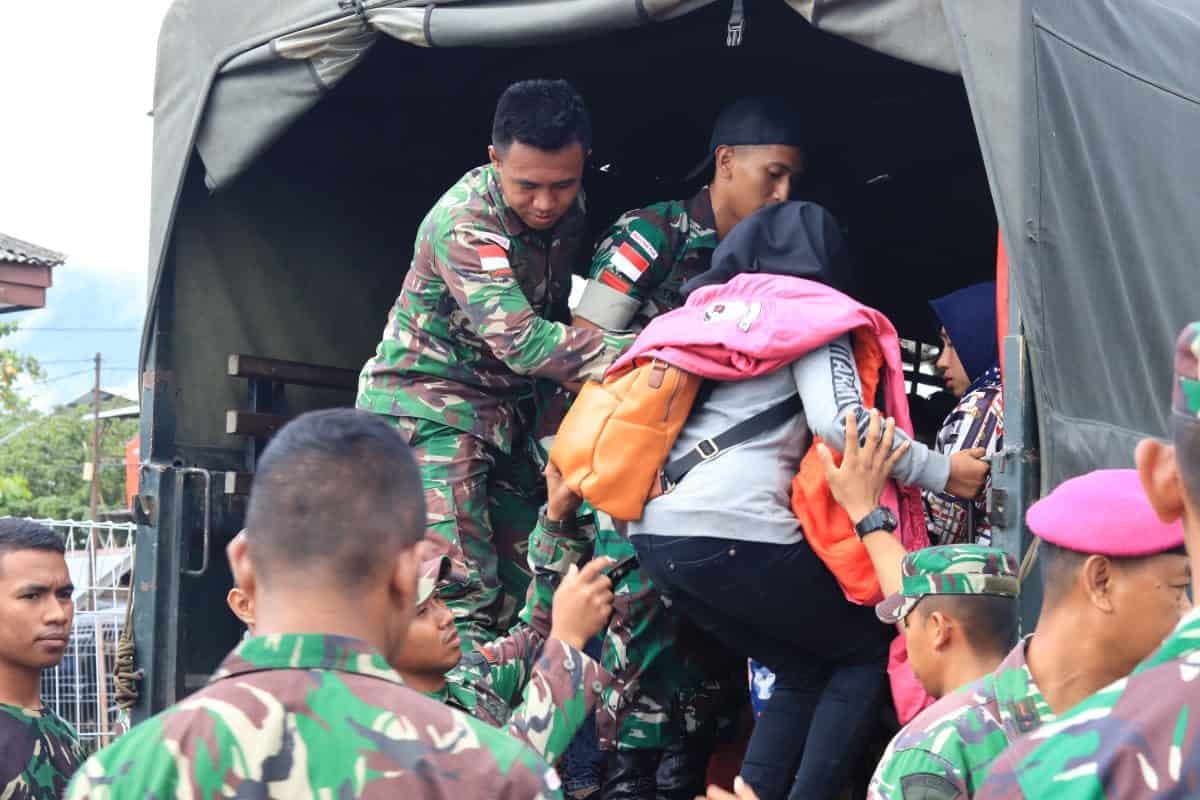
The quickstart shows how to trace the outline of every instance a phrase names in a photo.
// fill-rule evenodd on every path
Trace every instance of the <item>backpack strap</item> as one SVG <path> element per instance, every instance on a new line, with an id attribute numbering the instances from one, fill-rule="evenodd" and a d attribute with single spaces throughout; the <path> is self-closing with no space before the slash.
<path id="1" fill-rule="evenodd" d="M 781 425 L 802 411 L 801 399 L 798 394 L 793 394 L 786 399 L 735 425 L 718 435 L 698 442 L 690 451 L 665 465 L 662 474 L 666 488 L 677 484 L 696 466 L 717 456 L 732 447 Z"/>

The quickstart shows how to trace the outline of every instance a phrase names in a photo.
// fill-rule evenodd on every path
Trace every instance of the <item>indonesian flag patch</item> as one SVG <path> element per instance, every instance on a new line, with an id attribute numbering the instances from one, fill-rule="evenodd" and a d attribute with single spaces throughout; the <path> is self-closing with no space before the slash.
<path id="1" fill-rule="evenodd" d="M 506 251 L 497 244 L 486 244 L 478 247 L 477 251 L 482 269 L 495 277 L 510 277 L 512 272 Z"/>
<path id="2" fill-rule="evenodd" d="M 603 284 L 623 294 L 628 294 L 632 286 L 629 282 L 625 281 L 622 277 L 606 269 L 599 274 L 599 281 Z"/>
<path id="3" fill-rule="evenodd" d="M 649 261 L 628 242 L 624 242 L 616 248 L 611 257 L 612 264 L 616 271 L 636 284 L 649 265 Z"/>

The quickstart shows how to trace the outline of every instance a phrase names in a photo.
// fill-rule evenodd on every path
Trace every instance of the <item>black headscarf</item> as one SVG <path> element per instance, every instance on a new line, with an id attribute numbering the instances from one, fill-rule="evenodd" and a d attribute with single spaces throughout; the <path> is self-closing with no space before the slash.
<path id="1" fill-rule="evenodd" d="M 836 220 L 826 208 L 811 202 L 795 201 L 767 206 L 738 223 L 720 243 L 714 252 L 710 268 L 685 283 L 681 289 L 685 296 L 704 286 L 724 283 L 741 273 L 766 273 L 811 279 L 839 288 L 845 277 L 846 246 Z"/>

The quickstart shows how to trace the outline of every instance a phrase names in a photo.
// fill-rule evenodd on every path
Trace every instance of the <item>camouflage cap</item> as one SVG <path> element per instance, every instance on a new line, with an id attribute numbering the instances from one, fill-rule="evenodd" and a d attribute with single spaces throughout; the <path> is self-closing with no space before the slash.
<path id="1" fill-rule="evenodd" d="M 452 569 L 452 561 L 448 556 L 442 555 L 423 562 L 418 577 L 415 605 L 419 606 L 432 596 L 437 589 L 440 583 L 450 576 Z"/>
<path id="2" fill-rule="evenodd" d="M 996 595 L 1016 598 L 1020 590 L 1016 563 L 1012 556 L 997 548 L 971 544 L 960 544 L 926 548 L 908 553 L 902 561 L 902 585 L 900 590 L 876 605 L 876 614 L 881 621 L 892 624 L 899 622 L 910 612 L 920 599 L 928 595 Z"/>
<path id="3" fill-rule="evenodd" d="M 1171 430 L 1176 456 L 1184 482 L 1193 498 L 1200 501 L 1200 321 L 1187 325 L 1180 334 L 1176 347 L 1173 383 L 1173 404 L 1171 418 Z"/>
<path id="4" fill-rule="evenodd" d="M 1179 337 L 1175 357 L 1175 373 L 1173 407 L 1175 412 L 1191 419 L 1200 419 L 1200 321 L 1189 324 L 1184 328 Z"/>

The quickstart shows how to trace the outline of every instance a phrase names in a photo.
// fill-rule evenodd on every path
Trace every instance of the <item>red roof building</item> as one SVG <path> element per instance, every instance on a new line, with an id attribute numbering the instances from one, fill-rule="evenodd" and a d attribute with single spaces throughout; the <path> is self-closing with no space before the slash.
<path id="1" fill-rule="evenodd" d="M 64 262 L 65 255 L 0 233 L 0 314 L 45 307 L 46 291 L 52 284 L 52 270 Z"/>

